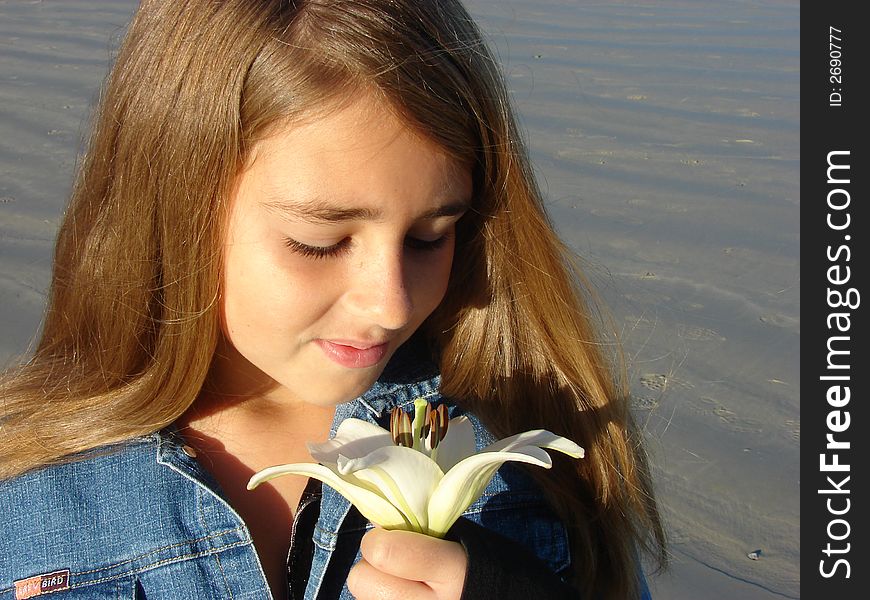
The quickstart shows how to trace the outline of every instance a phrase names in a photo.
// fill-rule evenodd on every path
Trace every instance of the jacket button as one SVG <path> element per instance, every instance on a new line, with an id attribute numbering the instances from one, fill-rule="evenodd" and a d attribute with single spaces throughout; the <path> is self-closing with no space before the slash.
<path id="1" fill-rule="evenodd" d="M 196 458 L 197 454 L 195 449 L 189 445 L 185 445 L 181 447 L 184 454 L 191 458 Z"/>

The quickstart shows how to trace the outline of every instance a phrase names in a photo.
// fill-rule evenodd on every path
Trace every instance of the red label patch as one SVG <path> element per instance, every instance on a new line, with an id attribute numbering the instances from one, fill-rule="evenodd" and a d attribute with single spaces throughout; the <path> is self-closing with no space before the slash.
<path id="1" fill-rule="evenodd" d="M 15 600 L 25 600 L 39 595 L 61 590 L 69 589 L 69 583 L 70 571 L 67 569 L 45 574 L 38 575 L 22 580 L 15 581 Z"/>

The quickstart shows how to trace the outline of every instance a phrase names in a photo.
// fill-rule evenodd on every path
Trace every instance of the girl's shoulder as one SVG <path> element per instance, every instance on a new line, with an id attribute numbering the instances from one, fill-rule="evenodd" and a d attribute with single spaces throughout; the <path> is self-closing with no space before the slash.
<path id="1" fill-rule="evenodd" d="M 138 438 L 124 443 L 91 450 L 64 462 L 32 470 L 13 478 L 0 482 L 0 536 L 7 535 L 10 529 L 31 530 L 35 538 L 41 529 L 73 526 L 79 518 L 90 520 L 113 504 L 128 506 L 125 496 L 134 496 L 134 487 L 155 474 L 151 459 L 155 454 L 155 442 L 148 438 Z"/>
<path id="2" fill-rule="evenodd" d="M 19 597 L 12 591 L 23 585 L 58 585 L 95 591 L 101 585 L 121 585 L 158 566 L 212 553 L 225 547 L 247 543 L 247 537 L 240 523 L 207 488 L 211 483 L 205 479 L 195 460 L 163 433 L 91 451 L 70 462 L 49 466 L 0 482 L 0 558 L 0 598 Z"/>

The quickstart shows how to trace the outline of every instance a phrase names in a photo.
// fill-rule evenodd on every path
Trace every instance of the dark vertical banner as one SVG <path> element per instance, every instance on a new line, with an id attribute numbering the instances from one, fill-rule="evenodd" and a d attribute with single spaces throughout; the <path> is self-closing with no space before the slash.
<path id="1" fill-rule="evenodd" d="M 870 296 L 866 283 L 870 262 L 866 239 L 870 234 L 868 211 L 868 149 L 870 98 L 867 93 L 870 64 L 866 20 L 858 14 L 864 2 L 804 2 L 801 7 L 801 330 L 801 427 L 801 591 L 804 598 L 864 599 L 870 594 L 870 532 L 867 525 L 870 508 L 870 416 L 868 390 L 870 374 L 867 321 Z"/>

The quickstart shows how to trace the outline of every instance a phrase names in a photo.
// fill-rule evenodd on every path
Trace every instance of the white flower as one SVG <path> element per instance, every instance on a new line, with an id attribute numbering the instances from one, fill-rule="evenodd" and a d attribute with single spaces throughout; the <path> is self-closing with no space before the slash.
<path id="1" fill-rule="evenodd" d="M 551 458 L 542 448 L 559 451 L 576 458 L 584 457 L 584 450 L 574 442 L 545 430 L 533 430 L 509 437 L 493 444 L 476 453 L 474 432 L 470 421 L 464 416 L 448 420 L 444 405 L 433 411 L 425 400 L 416 400 L 413 423 L 407 413 L 394 409 L 391 420 L 391 431 L 358 419 L 347 419 L 341 423 L 335 437 L 325 443 L 308 445 L 311 456 L 321 464 L 302 463 L 273 466 L 256 473 L 247 484 L 250 490 L 261 483 L 286 474 L 297 474 L 313 477 L 329 485 L 350 501 L 370 521 L 387 529 L 410 530 L 442 538 L 455 521 L 482 493 L 500 466 L 506 461 L 516 461 L 551 468 Z"/>

